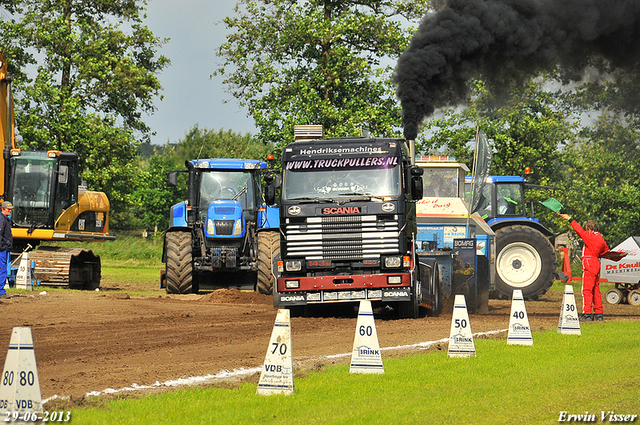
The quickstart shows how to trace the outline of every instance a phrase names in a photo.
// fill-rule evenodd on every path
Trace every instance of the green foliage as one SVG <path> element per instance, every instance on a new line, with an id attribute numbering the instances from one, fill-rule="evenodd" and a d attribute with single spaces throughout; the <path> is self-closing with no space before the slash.
<path id="1" fill-rule="evenodd" d="M 565 166 L 564 185 L 571 190 L 565 191 L 567 212 L 581 222 L 591 219 L 599 223 L 600 229 L 605 236 L 611 248 L 630 236 L 640 235 L 640 191 L 637 186 L 640 179 L 640 170 L 637 166 L 640 162 L 640 130 L 622 122 L 619 116 L 610 114 L 602 114 L 592 128 L 584 128 L 581 133 L 583 137 L 575 141 L 563 152 Z"/>
<path id="2" fill-rule="evenodd" d="M 156 57 L 156 49 L 166 41 L 156 38 L 142 23 L 145 1 L 126 0 L 48 2 L 40 0 L 18 0 L 6 6 L 13 18 L 0 21 L 0 41 L 11 71 L 17 77 L 14 82 L 17 127 L 22 139 L 21 148 L 40 150 L 53 149 L 79 153 L 81 160 L 81 170 L 90 187 L 106 192 L 111 201 L 113 227 L 126 226 L 127 195 L 135 173 L 134 166 L 138 141 L 148 139 L 150 130 L 141 118 L 142 112 L 153 113 L 153 102 L 161 87 L 156 74 L 170 63 L 164 56 Z"/>
<path id="3" fill-rule="evenodd" d="M 420 138 L 417 148 L 426 153 L 433 153 L 443 151 L 451 154 L 471 167 L 473 162 L 473 155 L 476 127 L 480 128 L 487 134 L 494 151 L 494 157 L 491 175 L 521 175 L 527 165 L 535 172 L 531 183 L 542 184 L 557 181 L 559 160 L 559 148 L 574 137 L 575 125 L 568 122 L 568 116 L 563 112 L 559 101 L 551 94 L 542 90 L 542 83 L 535 80 L 529 80 L 527 84 L 513 89 L 498 99 L 481 81 L 474 82 L 473 91 L 474 96 L 465 109 L 459 111 L 444 111 L 443 118 L 435 118 L 427 122 Z"/>
<path id="4" fill-rule="evenodd" d="M 230 32 L 217 54 L 225 61 L 215 74 L 224 76 L 232 94 L 242 105 L 247 107 L 260 132 L 257 136 L 260 141 L 283 144 L 293 141 L 293 126 L 305 124 L 322 124 L 327 136 L 359 135 L 361 127 L 368 128 L 375 135 L 381 136 L 398 134 L 401 123 L 400 112 L 391 80 L 392 66 L 384 63 L 396 59 L 407 45 L 411 30 L 402 27 L 400 19 L 420 19 L 426 9 L 427 0 L 365 2 L 349 0 L 326 2 L 293 2 L 286 0 L 258 1 L 240 0 L 235 9 L 237 16 L 227 17 L 224 21 Z"/>

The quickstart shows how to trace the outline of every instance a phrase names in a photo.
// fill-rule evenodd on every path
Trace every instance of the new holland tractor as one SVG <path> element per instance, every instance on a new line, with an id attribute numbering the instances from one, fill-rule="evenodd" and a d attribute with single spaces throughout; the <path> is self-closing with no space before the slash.
<path id="1" fill-rule="evenodd" d="M 495 233 L 496 243 L 496 269 L 497 277 L 494 291 L 491 295 L 495 298 L 510 299 L 514 289 L 521 289 L 525 300 L 535 300 L 547 292 L 557 275 L 557 259 L 553 244 L 549 239 L 554 234 L 535 218 L 527 216 L 524 193 L 526 188 L 557 189 L 552 187 L 528 184 L 523 176 L 489 176 L 484 187 L 482 200 L 476 212 L 483 218 Z M 469 188 L 473 179 L 467 176 L 466 182 Z"/>
<path id="2" fill-rule="evenodd" d="M 279 217 L 277 207 L 273 206 L 278 176 L 269 169 L 267 163 L 259 160 L 218 158 L 186 161 L 184 173 L 188 174 L 188 199 L 171 207 L 169 225 L 164 238 L 163 260 L 166 268 L 160 282 L 169 294 L 198 293 L 201 284 L 223 287 L 237 287 L 241 289 L 254 289 L 265 294 L 271 294 L 273 284 L 272 259 L 280 253 Z M 176 187 L 178 171 L 168 173 L 168 184 Z"/>

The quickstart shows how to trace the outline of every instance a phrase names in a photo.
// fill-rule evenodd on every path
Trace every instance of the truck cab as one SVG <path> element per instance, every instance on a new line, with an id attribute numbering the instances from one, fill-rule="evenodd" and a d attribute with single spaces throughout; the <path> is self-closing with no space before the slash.
<path id="1" fill-rule="evenodd" d="M 419 170 L 411 164 L 405 140 L 357 137 L 301 141 L 287 145 L 283 151 L 282 195 L 280 209 L 281 259 L 278 263 L 278 277 L 274 295 L 274 306 L 294 308 L 323 304 L 356 302 L 366 300 L 395 306 L 402 317 L 417 317 L 419 307 L 418 272 L 415 254 L 415 197 L 420 196 L 422 192 Z"/>

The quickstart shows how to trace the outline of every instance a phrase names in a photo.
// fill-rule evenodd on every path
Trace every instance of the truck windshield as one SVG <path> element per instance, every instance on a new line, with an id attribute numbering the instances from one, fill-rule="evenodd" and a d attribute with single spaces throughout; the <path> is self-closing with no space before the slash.
<path id="1" fill-rule="evenodd" d="M 424 168 L 422 179 L 423 179 L 423 197 L 458 197 L 458 188 L 459 184 L 458 177 L 458 168 L 446 168 L 440 167 L 438 168 Z"/>
<path id="2" fill-rule="evenodd" d="M 285 164 L 283 174 L 282 198 L 286 200 L 317 199 L 331 199 L 343 196 L 345 197 L 357 195 L 377 197 L 392 197 L 400 195 L 400 169 L 396 162 L 388 160 L 396 158 L 385 158 L 385 161 L 379 161 L 380 166 L 367 167 L 322 167 L 314 169 L 298 168 L 291 164 Z M 357 161 L 352 164 L 359 164 Z"/>
<path id="3" fill-rule="evenodd" d="M 51 182 L 55 163 L 55 159 L 41 158 L 36 159 L 32 158 L 15 157 L 11 158 L 12 180 L 10 191 L 15 209 L 13 210 L 12 221 L 18 225 L 24 225 L 45 224 L 49 218 Z"/>
<path id="4" fill-rule="evenodd" d="M 206 211 L 211 202 L 219 200 L 237 200 L 242 206 L 244 210 L 255 210 L 254 190 L 252 183 L 251 173 L 247 172 L 210 171 L 201 173 L 200 196 L 199 205 L 200 211 Z"/>

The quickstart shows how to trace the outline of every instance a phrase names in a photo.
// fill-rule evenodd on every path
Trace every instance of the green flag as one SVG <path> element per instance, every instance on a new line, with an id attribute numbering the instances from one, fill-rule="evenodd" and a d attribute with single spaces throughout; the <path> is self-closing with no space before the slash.
<path id="1" fill-rule="evenodd" d="M 551 210 L 557 213 L 563 208 L 563 206 L 559 201 L 554 198 L 550 198 L 546 200 L 541 202 L 540 203 Z"/>

